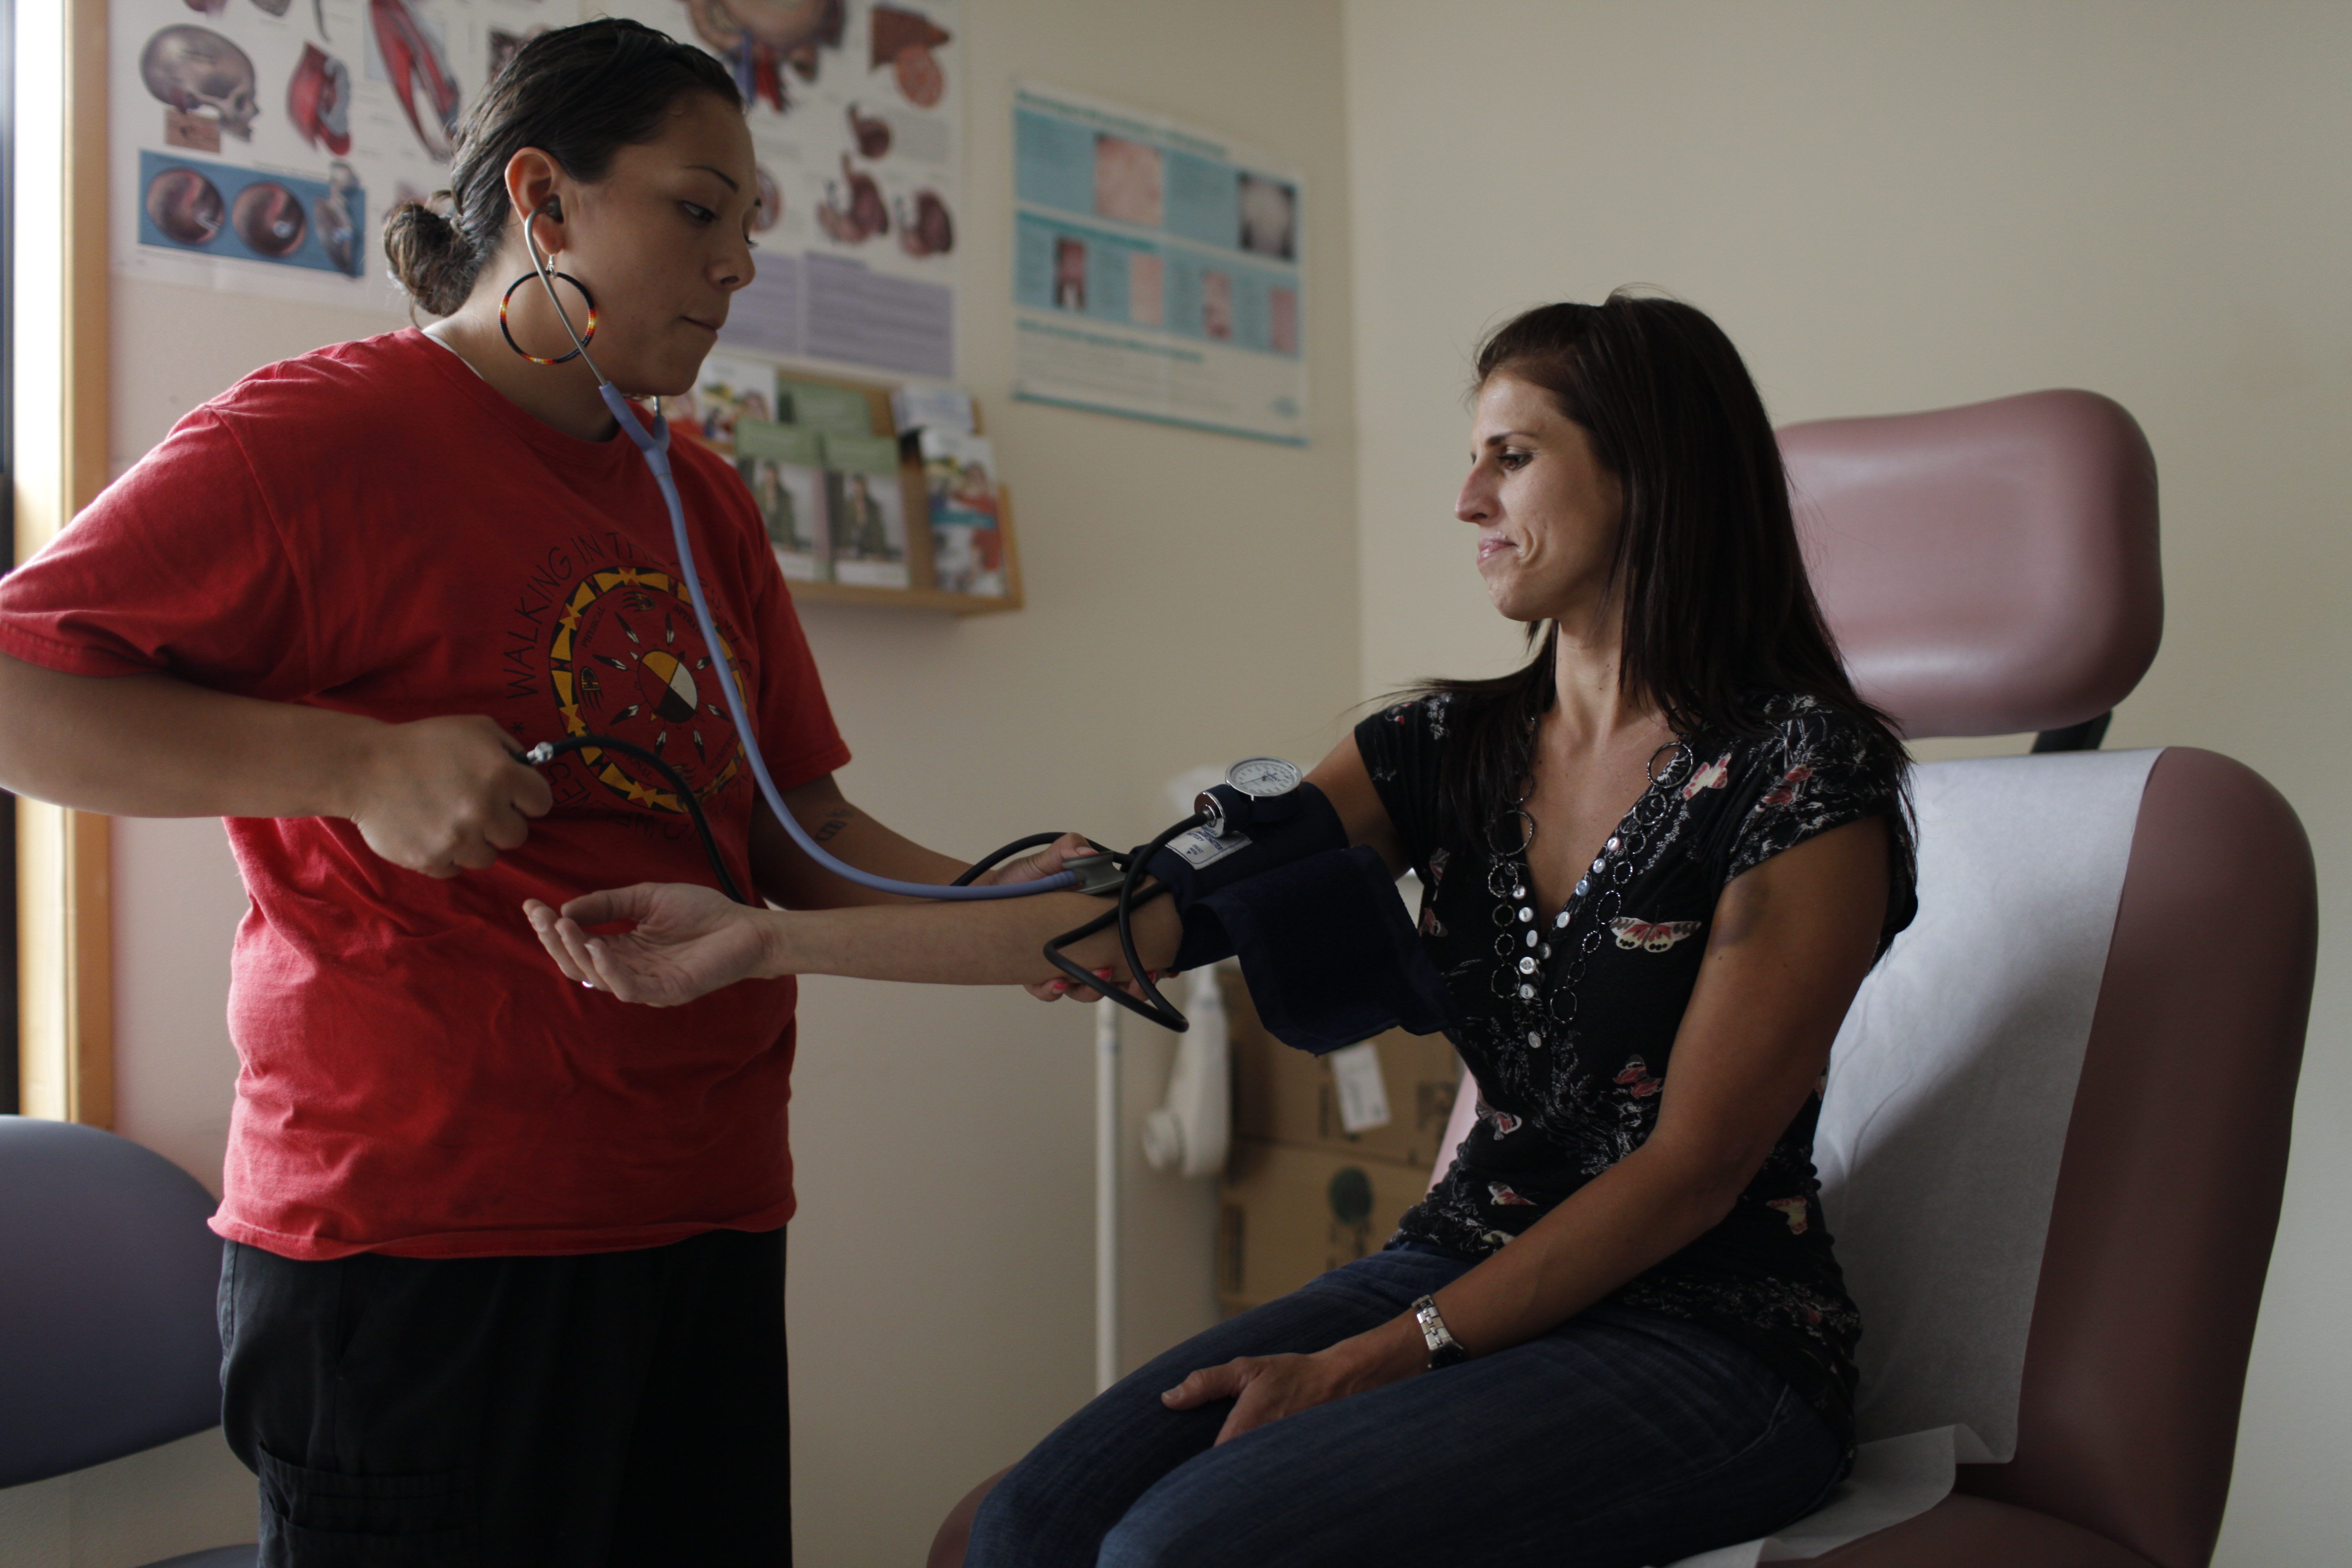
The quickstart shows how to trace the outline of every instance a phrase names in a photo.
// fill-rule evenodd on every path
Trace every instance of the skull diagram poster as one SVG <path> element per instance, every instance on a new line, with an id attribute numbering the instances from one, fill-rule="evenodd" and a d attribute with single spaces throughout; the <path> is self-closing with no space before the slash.
<path id="1" fill-rule="evenodd" d="M 446 186 L 451 145 L 464 115 L 506 59 L 537 33 L 597 15 L 627 16 L 702 47 L 728 66 L 747 100 L 761 190 L 754 280 L 736 297 L 723 342 L 734 350 L 952 379 L 962 71 L 954 0 L 111 0 L 110 80 L 113 261 L 116 271 L 229 291 L 404 314 L 405 299 L 385 276 L 380 225 L 397 203 L 428 198 Z"/>
<path id="2" fill-rule="evenodd" d="M 236 292 L 394 312 L 404 299 L 385 277 L 379 236 L 383 216 L 398 200 L 425 198 L 443 186 L 455 129 L 481 85 L 528 37 L 578 15 L 564 0 L 113 0 L 110 12 L 110 100 L 113 258 L 116 271 Z"/>

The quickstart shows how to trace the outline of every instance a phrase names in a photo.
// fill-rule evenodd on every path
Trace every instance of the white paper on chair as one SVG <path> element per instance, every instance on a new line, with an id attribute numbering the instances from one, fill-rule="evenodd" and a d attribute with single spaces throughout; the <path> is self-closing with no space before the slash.
<path id="1" fill-rule="evenodd" d="M 1754 1568 L 1761 1563 L 1809 1559 L 1922 1513 L 1942 1500 L 1952 1489 L 1957 1449 L 1975 1443 L 1974 1435 L 1962 1428 L 1943 1427 L 1859 1445 L 1853 1474 L 1835 1489 L 1822 1507 L 1776 1535 L 1679 1560 L 1672 1568 Z"/>
<path id="2" fill-rule="evenodd" d="M 1863 1323 L 1856 1473 L 1827 1507 L 1775 1537 L 1683 1560 L 1675 1568 L 1730 1568 L 1821 1552 L 1929 1509 L 1949 1490 L 1955 1462 L 2004 1462 L 2013 1456 L 2026 1342 L 2061 1157 L 2147 777 L 2158 751 L 1969 760 L 1922 765 L 1914 774 L 1919 828 L 1921 914 L 1864 984 L 1837 1039 L 1816 1144 L 1825 1216 Z"/>

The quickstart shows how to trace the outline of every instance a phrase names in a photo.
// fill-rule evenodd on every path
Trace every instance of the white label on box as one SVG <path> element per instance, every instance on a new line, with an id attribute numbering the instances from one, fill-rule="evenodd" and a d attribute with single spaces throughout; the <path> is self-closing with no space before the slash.
<path id="1" fill-rule="evenodd" d="M 1167 847 L 1181 857 L 1195 869 L 1202 869 L 1249 846 L 1252 841 L 1246 835 L 1229 830 L 1222 838 L 1212 837 L 1205 828 L 1196 828 L 1171 841 Z"/>
<path id="2" fill-rule="evenodd" d="M 1347 1133 L 1355 1134 L 1388 1125 L 1392 1119 L 1376 1043 L 1367 1041 L 1329 1053 L 1326 1058 L 1331 1068 L 1341 1127 Z"/>

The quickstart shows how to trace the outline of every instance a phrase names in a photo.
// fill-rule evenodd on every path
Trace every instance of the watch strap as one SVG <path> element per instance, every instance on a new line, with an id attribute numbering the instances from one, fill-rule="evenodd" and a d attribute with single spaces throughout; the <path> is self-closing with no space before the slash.
<path id="1" fill-rule="evenodd" d="M 1429 1369 L 1435 1370 L 1459 1363 L 1468 1358 L 1468 1352 L 1451 1333 L 1431 1295 L 1425 1295 L 1412 1303 L 1412 1310 L 1421 1329 L 1427 1349 Z"/>

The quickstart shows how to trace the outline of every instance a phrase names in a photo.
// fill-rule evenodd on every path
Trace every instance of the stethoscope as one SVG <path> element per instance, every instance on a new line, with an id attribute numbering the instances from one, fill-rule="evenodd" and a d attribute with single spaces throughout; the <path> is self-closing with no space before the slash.
<path id="1" fill-rule="evenodd" d="M 560 363 L 576 355 L 596 377 L 598 395 L 650 469 L 666 506 L 678 563 L 697 626 L 722 673 L 718 683 L 751 774 L 772 814 L 805 855 L 827 870 L 862 887 L 896 895 L 942 900 L 979 900 L 1023 897 L 1068 889 L 1093 890 L 1110 884 L 1104 866 L 1067 869 L 1031 882 L 976 888 L 967 882 L 1010 855 L 1054 842 L 1059 834 L 1033 835 L 1006 846 L 971 868 L 958 883 L 945 886 L 895 879 L 856 868 L 827 852 L 799 823 L 770 775 L 742 698 L 740 678 L 718 632 L 698 574 L 669 457 L 670 429 L 656 403 L 649 428 L 640 421 L 628 397 L 601 371 L 553 286 L 559 275 L 579 287 L 577 280 L 554 271 L 536 243 L 532 228 L 537 216 L 553 208 L 552 201 L 525 220 L 522 232 L 535 273 L 574 348 L 573 353 L 539 363 Z M 613 750 L 658 768 L 688 809 L 725 890 L 735 901 L 747 902 L 727 869 L 694 792 L 668 763 L 649 751 L 617 738 L 580 732 L 560 742 L 540 743 L 525 753 L 524 761 L 540 767 L 568 752 L 585 749 Z M 593 301 L 590 301 L 590 337 L 593 332 Z"/>
<path id="2" fill-rule="evenodd" d="M 1149 859 L 1174 840 L 1199 827 L 1221 834 L 1234 812 L 1294 793 L 1301 777 L 1297 766 L 1278 759 L 1252 757 L 1234 765 L 1221 794 L 1202 794 L 1193 814 L 1125 856 L 1087 840 L 1096 853 L 1066 863 L 1066 869 L 1037 880 L 1001 886 L 971 887 L 971 880 L 1013 855 L 1055 842 L 1058 833 L 1033 834 L 1002 847 L 971 866 L 950 885 L 909 882 L 866 872 L 829 854 L 800 824 L 769 774 L 733 669 L 700 584 L 669 455 L 669 428 L 656 401 L 650 427 L 640 422 L 631 401 L 598 367 L 554 288 L 559 276 L 579 288 L 578 280 L 553 269 L 535 242 L 533 222 L 554 206 L 552 200 L 525 219 L 523 234 L 535 274 L 575 350 L 551 361 L 528 354 L 508 333 L 509 347 L 541 363 L 556 364 L 578 356 L 597 379 L 599 396 L 646 462 L 664 500 L 679 567 L 698 627 L 722 673 L 719 685 L 751 773 L 775 818 L 811 860 L 854 884 L 890 894 L 937 900 L 976 900 L 1017 898 L 1066 889 L 1116 894 L 1112 910 L 1046 942 L 1044 956 L 1070 979 L 1175 1032 L 1186 1031 L 1189 1020 L 1160 994 L 1137 952 L 1132 929 L 1132 910 L 1168 890 L 1142 886 Z M 751 903 L 734 883 L 694 790 L 668 763 L 652 752 L 619 738 L 583 731 L 529 749 L 522 760 L 539 767 L 571 751 L 612 750 L 651 765 L 665 777 L 690 816 L 723 891 L 738 903 Z M 1061 950 L 1114 924 L 1140 998 L 1106 985 Z M 594 308 L 591 299 L 589 337 L 593 335 Z"/>

